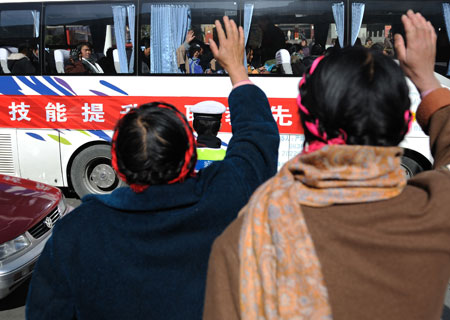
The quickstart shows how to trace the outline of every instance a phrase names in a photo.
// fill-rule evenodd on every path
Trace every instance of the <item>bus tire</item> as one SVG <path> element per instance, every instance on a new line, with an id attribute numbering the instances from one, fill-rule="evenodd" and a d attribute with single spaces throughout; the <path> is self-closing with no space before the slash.
<path id="1" fill-rule="evenodd" d="M 126 185 L 123 181 L 119 179 L 111 165 L 111 147 L 108 145 L 94 145 L 82 150 L 74 159 L 71 167 L 70 174 L 73 189 L 80 198 L 87 194 L 106 194 L 121 186 Z"/>
<path id="2" fill-rule="evenodd" d="M 414 150 L 405 149 L 404 155 L 402 157 L 401 161 L 401 165 L 405 171 L 408 179 L 416 175 L 421 172 L 431 169 L 431 163 L 423 156 L 417 152 L 413 151 Z"/>

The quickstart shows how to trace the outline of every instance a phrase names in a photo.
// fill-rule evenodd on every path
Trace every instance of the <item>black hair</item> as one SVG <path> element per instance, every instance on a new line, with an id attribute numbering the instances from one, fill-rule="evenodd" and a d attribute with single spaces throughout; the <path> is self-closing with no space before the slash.
<path id="1" fill-rule="evenodd" d="M 128 184 L 157 185 L 164 184 L 178 177 L 185 161 L 185 155 L 190 147 L 189 139 L 186 130 L 192 131 L 184 115 L 169 104 L 158 102 L 153 102 L 132 110 L 120 119 L 116 127 L 118 131 L 115 143 L 118 169 L 125 176 Z M 191 173 L 195 168 L 196 159 L 196 152 L 194 151 L 187 167 Z"/>
<path id="2" fill-rule="evenodd" d="M 363 47 L 349 47 L 344 49 L 333 51 L 320 62 L 312 75 L 307 72 L 305 82 L 300 89 L 303 104 L 311 114 L 306 116 L 303 111 L 300 111 L 301 119 L 305 132 L 305 140 L 308 142 L 321 139 L 311 134 L 305 126 L 305 121 L 313 122 L 318 119 L 320 133 L 326 133 L 329 140 L 338 137 L 342 128 L 347 135 L 347 145 L 396 146 L 401 142 L 407 131 L 407 124 L 404 118 L 405 111 L 410 109 L 409 90 L 403 73 L 399 66 L 390 58 L 379 52 L 369 50 Z"/>
<path id="3" fill-rule="evenodd" d="M 32 49 L 31 45 L 28 43 L 21 43 L 18 47 L 18 52 L 21 53 L 25 54 L 26 56 L 30 56 Z"/>
<path id="4" fill-rule="evenodd" d="M 76 47 L 77 51 L 81 53 L 81 50 L 83 46 L 87 46 L 90 50 L 93 50 L 92 44 L 88 42 L 80 42 Z"/>
<path id="5" fill-rule="evenodd" d="M 358 37 L 355 41 L 354 46 L 362 46 L 362 43 L 361 38 Z"/>
<path id="6" fill-rule="evenodd" d="M 201 47 L 200 45 L 196 43 L 192 44 L 192 43 L 191 41 L 191 45 L 190 45 L 188 53 L 189 57 L 193 57 L 195 53 L 201 51 Z"/>
<path id="7" fill-rule="evenodd" d="M 373 44 L 370 48 L 370 50 L 375 51 L 383 52 L 385 48 L 383 43 L 377 42 Z"/>
<path id="8" fill-rule="evenodd" d="M 220 118 L 207 117 L 196 117 L 194 114 L 193 127 L 195 131 L 196 131 L 198 135 L 217 136 L 218 133 L 220 129 L 221 123 L 221 122 Z"/>
<path id="9" fill-rule="evenodd" d="M 141 43 L 141 47 L 142 45 L 145 49 L 150 48 L 150 39 L 148 38 L 142 38 L 140 42 Z"/>
<path id="10" fill-rule="evenodd" d="M 320 43 L 316 43 L 312 46 L 311 51 L 311 55 L 317 55 L 315 56 L 322 55 L 324 53 L 324 49 Z"/>
<path id="11" fill-rule="evenodd" d="M 109 59 L 113 59 L 113 53 L 114 49 L 111 47 L 107 49 L 106 53 L 106 57 Z"/>
<path id="12" fill-rule="evenodd" d="M 293 53 L 297 53 L 300 49 L 301 48 L 300 45 L 296 44 L 292 44 L 294 45 L 291 45 L 288 49 L 289 54 L 292 55 Z"/>

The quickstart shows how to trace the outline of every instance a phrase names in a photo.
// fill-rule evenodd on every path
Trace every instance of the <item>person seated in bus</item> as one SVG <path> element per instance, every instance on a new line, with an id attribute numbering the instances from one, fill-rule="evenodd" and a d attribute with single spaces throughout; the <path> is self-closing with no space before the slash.
<path id="1" fill-rule="evenodd" d="M 32 54 L 32 47 L 26 43 L 18 45 L 18 53 L 11 53 L 8 57 L 7 63 L 8 67 L 12 74 L 36 74 L 36 69 L 31 60 Z"/>
<path id="2" fill-rule="evenodd" d="M 69 59 L 69 63 L 65 67 L 65 73 L 74 74 L 100 74 L 104 73 L 103 69 L 100 66 L 96 61 L 93 55 L 92 45 L 88 42 L 83 42 L 78 44 L 75 50 L 72 50 L 71 55 Z"/>
<path id="3" fill-rule="evenodd" d="M 105 56 L 99 59 L 98 63 L 106 75 L 107 74 L 115 74 L 117 73 L 115 69 L 114 62 L 113 51 L 115 50 L 111 47 L 107 49 L 106 54 Z"/>
<path id="4" fill-rule="evenodd" d="M 391 30 L 388 35 L 384 40 L 384 45 L 385 51 L 388 56 L 394 57 L 395 53 L 394 51 L 394 47 L 392 43 L 393 42 L 392 38 L 392 35 Z"/>
<path id="5" fill-rule="evenodd" d="M 265 15 L 263 16 L 255 16 L 255 21 L 256 23 L 262 31 L 261 50 L 261 61 L 263 62 L 274 59 L 276 52 L 281 49 L 285 49 L 286 41 L 284 33 L 280 28 L 275 25 L 269 15 Z"/>
<path id="6" fill-rule="evenodd" d="M 187 72 L 186 65 L 187 64 L 189 59 L 188 55 L 188 51 L 190 46 L 190 42 L 195 38 L 195 35 L 193 30 L 188 30 L 184 43 L 179 47 L 177 48 L 176 52 L 178 68 L 179 68 L 180 72 L 185 73 Z"/>
<path id="7" fill-rule="evenodd" d="M 222 147 L 222 141 L 217 136 L 221 126 L 222 115 L 226 111 L 226 107 L 222 103 L 215 101 L 202 101 L 192 106 L 190 110 L 193 114 L 193 128 L 197 135 L 197 160 L 196 169 L 197 171 L 205 168 L 212 164 L 215 161 L 220 161 L 224 159 L 226 153 L 226 149 Z"/>
<path id="8" fill-rule="evenodd" d="M 197 74 L 201 74 L 203 73 L 203 69 L 201 65 L 200 64 L 200 56 L 202 55 L 203 51 L 203 50 L 200 44 L 196 43 L 191 43 L 188 52 L 188 57 L 189 55 L 188 62 L 188 72 L 186 73 Z"/>
<path id="9" fill-rule="evenodd" d="M 118 174 L 128 185 L 108 195 L 87 195 L 82 200 L 82 204 L 56 224 L 35 268 L 29 289 L 26 310 L 27 319 L 112 319 L 201 319 L 209 253 L 213 241 L 237 215 L 257 187 L 276 173 L 279 133 L 267 98 L 261 89 L 251 83 L 243 65 L 244 43 L 244 30 L 224 16 L 225 33 L 219 21 L 215 21 L 220 40 L 220 48 L 211 43 L 214 56 L 228 72 L 233 87 L 228 100 L 233 133 L 225 158 L 194 174 L 197 157 L 195 139 L 191 128 L 183 113 L 173 106 L 162 102 L 152 102 L 131 110 L 117 124 L 112 140 L 112 164 Z"/>
<path id="10" fill-rule="evenodd" d="M 312 46 L 311 50 L 311 54 L 308 56 L 304 57 L 302 61 L 306 68 L 309 68 L 317 58 L 318 57 L 324 54 L 324 49 L 321 44 L 317 43 L 316 43 Z"/>
<path id="11" fill-rule="evenodd" d="M 31 44 L 31 53 L 30 60 L 36 71 L 36 74 L 40 74 L 40 70 L 41 70 L 40 66 L 39 55 L 39 49 L 37 44 L 33 44 L 32 46 Z"/>
<path id="12" fill-rule="evenodd" d="M 299 44 L 293 44 L 289 46 L 288 51 L 290 53 L 291 57 L 291 63 L 294 63 L 304 58 L 303 57 L 301 54 L 300 50 L 301 48 Z"/>
<path id="13" fill-rule="evenodd" d="M 258 68 L 255 68 L 253 65 L 254 49 L 249 46 L 247 46 L 246 49 L 247 69 L 248 73 L 251 74 L 266 74 L 270 73 L 266 70 L 265 66 L 262 66 Z"/>
<path id="14" fill-rule="evenodd" d="M 421 14 L 409 11 L 402 18 L 406 33 L 406 45 L 402 36 L 396 35 L 395 46 L 402 69 L 389 57 L 363 47 L 351 47 L 333 51 L 330 55 L 316 59 L 299 84 L 298 106 L 305 135 L 305 147 L 303 152 L 285 164 L 278 174 L 258 189 L 236 219 L 214 243 L 209 262 L 204 319 L 266 319 L 292 319 L 304 314 L 307 319 L 380 319 L 387 320 L 410 319 L 440 319 L 450 271 L 450 226 L 448 196 L 450 188 L 450 89 L 441 87 L 434 74 L 436 35 L 432 26 Z M 408 180 L 401 164 L 402 149 L 397 146 L 407 133 L 413 119 L 405 73 L 413 82 L 423 97 L 417 112 L 417 121 L 430 136 L 430 147 L 435 161 L 433 170 L 423 172 Z"/>
<path id="15" fill-rule="evenodd" d="M 382 54 L 388 55 L 387 51 L 385 50 L 386 48 L 385 49 L 384 43 L 380 42 L 375 42 L 370 48 L 370 49 L 376 51 L 384 53 Z"/>
<path id="16" fill-rule="evenodd" d="M 302 59 L 305 57 L 311 56 L 310 55 L 310 48 L 306 39 L 302 39 L 300 43 L 300 48 L 299 53 Z"/>
<path id="17" fill-rule="evenodd" d="M 140 69 L 141 73 L 146 74 L 150 73 L 150 39 L 148 38 L 142 38 L 140 44 L 141 42 L 141 46 L 142 50 L 139 51 L 139 62 L 141 67 Z"/>
<path id="18" fill-rule="evenodd" d="M 301 49 L 300 45 L 293 44 L 288 50 L 291 56 L 291 66 L 293 74 L 296 75 L 302 76 L 306 70 L 306 68 L 304 64 L 303 63 L 303 56 L 300 51 Z"/>

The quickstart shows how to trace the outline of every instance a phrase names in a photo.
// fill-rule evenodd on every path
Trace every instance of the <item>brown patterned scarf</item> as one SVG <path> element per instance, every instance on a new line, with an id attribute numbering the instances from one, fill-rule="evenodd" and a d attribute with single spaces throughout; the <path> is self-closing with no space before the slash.
<path id="1" fill-rule="evenodd" d="M 381 147 L 335 145 L 324 147 L 313 153 L 299 155 L 284 165 L 278 174 L 260 187 L 239 214 L 245 215 L 240 237 L 240 303 L 242 319 L 331 319 L 332 315 L 328 300 L 328 295 L 315 249 L 301 210 L 301 205 L 316 207 L 323 207 L 337 204 L 380 201 L 395 197 L 401 193 L 406 184 L 406 177 L 400 165 L 402 152 L 399 147 Z"/>

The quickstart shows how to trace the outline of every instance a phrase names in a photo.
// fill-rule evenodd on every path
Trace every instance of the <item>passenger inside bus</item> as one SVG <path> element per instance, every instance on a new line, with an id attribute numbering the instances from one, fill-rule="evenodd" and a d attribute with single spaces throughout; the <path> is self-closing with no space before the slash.
<path id="1" fill-rule="evenodd" d="M 302 59 L 310 55 L 310 48 L 306 39 L 302 39 L 300 43 L 300 47 L 298 51 L 298 53 L 301 57 Z"/>
<path id="2" fill-rule="evenodd" d="M 200 44 L 191 42 L 190 45 L 188 52 L 188 57 L 189 55 L 188 62 L 188 73 L 193 74 L 199 74 L 203 73 L 203 69 L 201 65 L 200 64 L 200 58 L 203 53 L 203 50 Z"/>
<path id="3" fill-rule="evenodd" d="M 142 50 L 139 51 L 139 60 L 141 67 L 140 69 L 143 74 L 148 74 L 150 71 L 150 40 L 147 38 L 142 38 L 140 44 L 141 42 L 141 46 Z"/>
<path id="4" fill-rule="evenodd" d="M 111 47 L 107 49 L 106 54 L 105 56 L 99 59 L 98 63 L 103 70 L 105 74 L 117 74 L 114 64 L 113 51 L 115 50 Z"/>
<path id="5" fill-rule="evenodd" d="M 92 49 L 92 45 L 88 42 L 83 42 L 77 45 L 76 49 L 71 51 L 71 55 L 69 59 L 69 64 L 65 66 L 65 73 L 74 74 L 89 74 L 104 73 L 103 69 L 100 66 L 96 61 L 93 55 Z"/>
<path id="6" fill-rule="evenodd" d="M 254 50 L 254 49 L 248 46 L 247 45 L 246 49 L 247 69 L 249 74 L 267 74 L 269 73 L 265 68 L 264 66 L 258 67 L 260 68 L 255 68 L 253 64 Z"/>
<path id="7" fill-rule="evenodd" d="M 28 43 L 24 43 L 18 46 L 18 53 L 11 53 L 8 57 L 8 63 L 7 61 L 8 68 L 12 74 L 36 74 L 36 68 L 31 59 L 33 58 L 33 49 Z"/>
<path id="8" fill-rule="evenodd" d="M 183 44 L 177 48 L 176 53 L 178 67 L 180 71 L 180 72 L 185 73 L 188 69 L 187 67 L 189 60 L 188 52 L 190 47 L 190 43 L 195 37 L 194 31 L 192 30 L 188 30 L 185 40 Z"/>
<path id="9" fill-rule="evenodd" d="M 267 15 L 259 17 L 255 17 L 256 23 L 262 31 L 262 35 L 261 46 L 258 52 L 255 52 L 255 55 L 260 54 L 261 63 L 265 64 L 266 61 L 270 60 L 275 59 L 275 53 L 279 50 L 285 48 L 286 44 L 285 36 L 282 30 L 273 23 L 272 19 Z"/>

